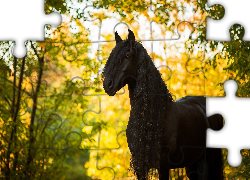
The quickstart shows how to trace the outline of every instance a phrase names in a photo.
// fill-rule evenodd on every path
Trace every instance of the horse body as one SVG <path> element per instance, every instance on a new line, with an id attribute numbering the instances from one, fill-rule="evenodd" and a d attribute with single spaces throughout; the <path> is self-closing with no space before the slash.
<path id="1" fill-rule="evenodd" d="M 201 96 L 190 96 L 179 99 L 175 102 L 166 102 L 166 106 L 168 107 L 167 111 L 163 112 L 165 118 L 159 123 L 162 128 L 162 135 L 161 144 L 163 152 L 161 156 L 161 161 L 163 161 L 166 166 L 169 162 L 169 169 L 189 167 L 194 163 L 201 158 L 205 151 L 206 147 L 206 130 L 208 127 L 208 123 L 205 112 L 205 98 Z M 138 120 L 135 118 L 133 118 L 133 104 L 131 104 L 131 116 L 130 116 L 127 128 L 127 141 L 132 155 L 138 150 L 133 148 L 131 145 L 138 143 L 134 137 L 136 136 L 134 128 L 133 122 Z M 152 161 L 155 151 L 152 151 L 149 158 L 152 166 L 147 169 L 155 168 L 159 169 L 161 168 L 154 165 L 157 164 Z"/>
<path id="2" fill-rule="evenodd" d="M 126 131 L 128 144 L 132 157 L 131 161 L 136 174 L 139 180 L 146 180 L 149 169 L 154 168 L 158 168 L 160 180 L 169 180 L 169 169 L 185 167 L 189 178 L 192 180 L 205 179 L 223 179 L 223 175 L 221 149 L 216 149 L 210 150 L 206 148 L 206 131 L 209 126 L 211 128 L 211 121 L 214 126 L 217 125 L 215 129 L 219 129 L 217 121 L 221 122 L 221 116 L 217 115 L 207 118 L 206 115 L 206 102 L 205 97 L 199 96 L 187 96 L 174 102 L 159 72 L 153 63 L 146 51 L 140 43 L 136 42 L 133 32 L 129 30 L 128 40 L 122 41 L 119 35 L 115 34 L 117 44 L 111 53 L 103 71 L 104 79 L 103 86 L 107 93 L 112 96 L 127 83 L 128 85 L 130 102 L 131 106 L 130 116 Z M 199 173 L 192 173 L 198 171 Z"/>
<path id="3" fill-rule="evenodd" d="M 181 168 L 189 166 L 198 160 L 204 153 L 206 145 L 206 129 L 208 128 L 208 124 L 207 120 L 206 115 L 202 107 L 205 104 L 200 104 L 200 101 L 204 100 L 204 97 L 190 97 L 186 98 L 178 100 L 180 101 L 170 103 L 169 108 L 170 113 L 166 114 L 166 121 L 169 122 L 167 127 L 163 122 L 164 131 L 168 133 L 163 135 L 162 143 L 166 141 L 167 138 L 171 139 L 170 144 L 173 142 L 173 145 L 171 145 L 170 162 L 176 162 L 170 164 L 170 168 Z M 164 143 L 163 146 L 168 146 Z"/>

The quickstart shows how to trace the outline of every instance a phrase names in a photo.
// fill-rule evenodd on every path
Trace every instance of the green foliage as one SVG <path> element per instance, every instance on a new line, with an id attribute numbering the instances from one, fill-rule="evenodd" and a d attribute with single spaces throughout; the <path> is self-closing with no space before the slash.
<path id="1" fill-rule="evenodd" d="M 90 135 L 82 130 L 86 125 L 82 120 L 84 112 L 88 109 L 88 98 L 82 95 L 82 92 L 88 92 L 87 86 L 91 86 L 96 83 L 89 78 L 92 73 L 97 73 L 99 65 L 90 58 L 88 56 L 90 44 L 79 44 L 78 41 L 87 40 L 88 31 L 79 24 L 81 31 L 75 34 L 70 32 L 70 26 L 66 23 L 60 25 L 57 29 L 53 30 L 53 36 L 47 37 L 46 42 L 27 42 L 28 53 L 26 57 L 22 59 L 16 59 L 10 54 L 11 50 L 12 42 L 1 42 L 0 77 L 0 152 L 1 156 L 0 173 L 0 178 L 24 179 L 92 179 L 86 175 L 87 169 L 83 166 L 89 159 L 90 153 L 88 149 L 93 147 L 94 137 L 98 131 L 93 131 Z M 64 1 L 53 1 L 48 1 L 45 5 L 46 12 L 60 11 L 60 13 L 67 13 L 71 10 Z M 77 68 L 84 67 L 84 71 L 79 72 L 81 78 L 73 80 L 72 70 Z M 93 129 L 98 129 L 99 125 L 92 123 Z M 81 140 L 87 141 L 87 144 L 81 146 Z M 78 50 L 76 56 L 75 46 Z M 78 161 L 78 163 L 72 163 Z"/>

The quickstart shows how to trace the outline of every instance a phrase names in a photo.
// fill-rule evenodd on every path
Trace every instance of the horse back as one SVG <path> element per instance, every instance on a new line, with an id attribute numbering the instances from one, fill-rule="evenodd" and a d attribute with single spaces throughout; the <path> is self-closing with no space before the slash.
<path id="1" fill-rule="evenodd" d="M 206 98 L 203 96 L 186 96 L 184 97 L 179 99 L 174 102 L 176 102 L 186 104 L 193 105 L 191 104 L 196 104 L 200 106 L 206 114 Z"/>
<path id="2" fill-rule="evenodd" d="M 195 129 L 205 129 L 209 127 L 208 118 L 207 120 L 206 113 L 206 98 L 202 96 L 186 96 L 174 102 L 170 106 L 169 113 L 165 114 L 169 122 L 173 121 L 173 118 L 178 123 L 176 126 L 179 130 L 188 131 L 191 129 L 195 132 Z"/>

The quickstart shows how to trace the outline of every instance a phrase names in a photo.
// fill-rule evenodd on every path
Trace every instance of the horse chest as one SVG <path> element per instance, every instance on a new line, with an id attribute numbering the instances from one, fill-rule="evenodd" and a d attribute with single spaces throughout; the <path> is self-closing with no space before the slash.
<path id="1" fill-rule="evenodd" d="M 130 120 L 128 122 L 127 128 L 126 130 L 127 140 L 130 151 L 134 151 L 132 150 L 136 148 L 135 146 L 137 142 L 138 144 L 137 140 L 138 141 L 136 137 L 138 136 L 138 135 L 136 127 L 136 122 L 132 120 L 132 118 L 130 118 Z"/>
<path id="2" fill-rule="evenodd" d="M 142 137 L 146 137 L 151 134 L 153 134 L 153 129 L 149 128 L 146 129 L 145 127 L 146 126 L 139 126 L 141 128 L 138 128 L 138 122 L 134 119 L 131 116 L 130 119 L 128 122 L 127 128 L 126 131 L 128 145 L 131 152 L 136 151 L 138 145 L 138 141 L 140 141 L 141 144 L 145 145 L 145 147 L 141 147 L 143 148 L 148 147 L 153 149 L 155 149 L 150 146 L 149 143 L 151 141 L 144 142 L 145 138 L 139 138 Z M 141 134 L 140 135 L 139 130 L 143 130 L 142 129 L 145 128 L 143 131 L 144 131 L 145 134 Z M 152 143 L 155 142 L 155 140 L 151 143 L 150 144 L 154 144 Z M 149 137 L 147 140 L 150 139 Z"/>

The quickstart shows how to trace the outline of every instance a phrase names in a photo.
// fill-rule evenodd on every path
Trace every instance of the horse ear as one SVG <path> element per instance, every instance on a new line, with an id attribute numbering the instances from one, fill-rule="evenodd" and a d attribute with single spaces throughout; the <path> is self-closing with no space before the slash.
<path id="1" fill-rule="evenodd" d="M 129 28 L 128 31 L 129 32 L 128 37 L 129 41 L 135 41 L 135 37 L 133 31 L 132 32 Z"/>
<path id="2" fill-rule="evenodd" d="M 130 43 L 130 49 L 133 50 L 131 49 L 135 48 L 135 37 L 133 31 L 132 32 L 129 28 L 128 30 L 129 34 L 128 35 L 128 39 Z"/>
<path id="3" fill-rule="evenodd" d="M 116 44 L 120 43 L 122 40 L 120 36 L 118 34 L 116 30 L 115 35 Z"/>

